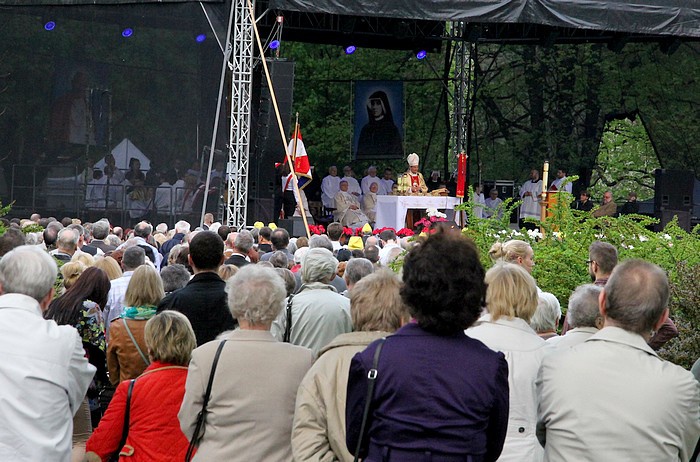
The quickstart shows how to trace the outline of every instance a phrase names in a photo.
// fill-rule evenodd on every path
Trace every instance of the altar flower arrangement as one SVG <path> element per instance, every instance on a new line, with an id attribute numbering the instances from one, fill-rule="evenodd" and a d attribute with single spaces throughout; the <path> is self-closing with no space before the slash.
<path id="1" fill-rule="evenodd" d="M 426 211 L 427 216 L 418 221 L 414 224 L 415 228 L 419 229 L 422 227 L 421 233 L 431 233 L 435 231 L 433 227 L 434 223 L 447 221 L 447 215 L 439 211 L 435 208 L 427 208 Z"/>

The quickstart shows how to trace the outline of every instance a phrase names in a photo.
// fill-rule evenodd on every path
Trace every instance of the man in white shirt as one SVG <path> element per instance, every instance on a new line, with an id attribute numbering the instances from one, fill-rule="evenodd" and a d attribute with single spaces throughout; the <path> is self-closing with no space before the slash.
<path id="1" fill-rule="evenodd" d="M 530 179 L 523 184 L 520 190 L 520 196 L 522 199 L 522 203 L 520 207 L 520 226 L 534 229 L 536 225 L 529 223 L 524 223 L 523 220 L 529 218 L 540 220 L 541 218 L 541 213 L 540 198 L 542 194 L 542 182 L 540 179 L 539 171 L 536 169 L 532 169 L 530 173 Z"/>
<path id="2" fill-rule="evenodd" d="M 2 420 L 0 427 L 0 460 L 16 462 L 57 461 L 66 462 L 71 460 L 73 417 L 84 398 L 95 371 L 86 358 L 79 333 L 72 326 L 58 326 L 54 321 L 44 320 L 42 314 L 53 298 L 57 267 L 52 258 L 36 246 L 20 246 L 5 255 L 0 262 L 0 383 L 0 413 Z"/>
<path id="3" fill-rule="evenodd" d="M 484 200 L 485 207 L 483 213 L 484 218 L 488 218 L 495 217 L 500 219 L 503 214 L 503 210 L 502 206 L 503 202 L 498 196 L 498 192 L 497 188 L 490 189 L 489 197 Z"/>
<path id="4" fill-rule="evenodd" d="M 111 281 L 111 286 L 108 295 L 107 302 L 103 310 L 107 333 L 109 333 L 109 323 L 114 319 L 118 318 L 123 312 L 124 308 L 124 300 L 126 291 L 132 275 L 136 268 L 137 268 L 145 263 L 145 253 L 144 249 L 138 246 L 132 246 L 125 249 L 122 259 L 123 276 Z"/>
<path id="5" fill-rule="evenodd" d="M 382 244 L 382 247 L 379 253 L 379 261 L 382 266 L 387 266 L 391 260 L 392 254 L 396 252 L 401 250 L 401 247 L 397 240 L 397 237 L 395 231 L 391 229 L 386 229 L 379 234 L 379 238 Z"/>
<path id="6" fill-rule="evenodd" d="M 367 195 L 370 191 L 370 185 L 374 183 L 378 184 L 378 188 L 381 187 L 381 183 L 379 177 L 377 177 L 377 170 L 375 166 L 370 166 L 367 170 L 367 175 L 363 178 L 361 182 L 361 186 L 362 194 Z"/>
<path id="7" fill-rule="evenodd" d="M 359 203 L 362 193 L 361 186 L 357 180 L 354 176 L 354 172 L 350 166 L 345 166 L 343 170 L 344 174 L 343 178 L 341 178 L 341 181 L 346 181 L 348 184 L 348 188 L 347 192 L 357 197 Z"/>
<path id="8" fill-rule="evenodd" d="M 378 192 L 379 195 L 387 195 L 392 194 L 393 190 L 394 183 L 393 176 L 393 170 L 390 168 L 386 168 L 384 171 L 383 178 L 380 179 L 380 188 Z"/>
<path id="9" fill-rule="evenodd" d="M 339 189 L 340 177 L 338 177 L 337 167 L 334 165 L 329 167 L 327 176 L 323 178 L 321 185 L 323 206 L 327 208 L 335 208 L 335 203 L 334 198 Z"/>
<path id="10" fill-rule="evenodd" d="M 562 184 L 568 180 L 566 173 L 566 169 L 560 167 L 556 174 L 557 178 L 553 181 L 550 187 L 550 191 L 554 191 L 559 192 L 563 190 L 569 193 L 573 192 L 572 191 L 572 183 L 568 182 L 566 185 L 562 186 Z"/>

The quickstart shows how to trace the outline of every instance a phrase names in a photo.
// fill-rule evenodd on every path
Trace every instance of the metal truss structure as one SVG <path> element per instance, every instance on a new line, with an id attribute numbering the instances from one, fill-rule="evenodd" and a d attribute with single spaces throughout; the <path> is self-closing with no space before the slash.
<path id="1" fill-rule="evenodd" d="M 228 193 L 225 199 L 227 205 L 225 221 L 227 225 L 240 229 L 245 227 L 247 219 L 248 181 L 250 147 L 253 61 L 254 37 L 253 24 L 249 8 L 250 3 L 254 4 L 254 0 L 233 0 L 232 4 L 233 12 L 233 18 L 231 44 L 231 54 L 232 88 L 230 104 L 230 138 L 228 162 Z"/>

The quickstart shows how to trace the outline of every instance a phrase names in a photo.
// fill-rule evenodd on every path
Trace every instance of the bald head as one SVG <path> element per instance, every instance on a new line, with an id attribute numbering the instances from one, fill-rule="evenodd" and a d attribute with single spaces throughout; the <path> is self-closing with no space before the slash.
<path id="1" fill-rule="evenodd" d="M 669 285 L 667 276 L 663 269 L 656 265 L 642 260 L 631 259 L 619 264 L 613 271 L 601 295 L 601 312 L 604 312 L 606 326 L 613 325 L 646 337 L 666 318 L 669 299 Z"/>

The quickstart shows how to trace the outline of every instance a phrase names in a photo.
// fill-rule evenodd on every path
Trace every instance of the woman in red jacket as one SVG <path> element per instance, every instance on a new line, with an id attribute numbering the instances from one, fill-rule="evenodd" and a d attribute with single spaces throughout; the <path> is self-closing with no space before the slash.
<path id="1" fill-rule="evenodd" d="M 120 450 L 120 461 L 139 462 L 173 460 L 184 460 L 188 445 L 188 441 L 180 429 L 177 415 L 184 395 L 188 364 L 192 350 L 196 347 L 195 335 L 187 318 L 179 312 L 163 311 L 152 318 L 146 323 L 144 335 L 151 363 L 144 373 L 137 378 L 133 387 L 130 408 L 130 423 L 125 445 L 119 448 L 123 431 L 127 392 L 131 381 L 123 381 L 117 388 L 113 398 L 98 427 L 88 441 L 86 458 L 87 462 L 106 461 L 113 454 Z"/>

